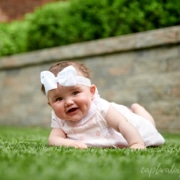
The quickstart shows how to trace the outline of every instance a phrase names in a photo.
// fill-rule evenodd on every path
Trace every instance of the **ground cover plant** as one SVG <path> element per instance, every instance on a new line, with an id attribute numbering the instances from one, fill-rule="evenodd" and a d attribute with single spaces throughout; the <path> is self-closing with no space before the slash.
<path id="1" fill-rule="evenodd" d="M 92 179 L 99 180 L 110 180 L 131 179 L 135 180 L 148 179 L 166 180 L 173 179 L 171 180 L 180 179 L 180 134 L 176 134 L 162 133 L 166 140 L 166 142 L 163 146 L 154 148 L 149 148 L 145 150 L 115 149 L 110 148 L 106 149 L 98 148 L 90 148 L 86 150 L 82 150 L 70 148 L 56 147 L 51 147 L 47 145 L 47 138 L 49 133 L 49 129 L 37 128 L 26 128 L 4 127 L 0 127 L 0 179 L 3 180 L 59 180 L 88 180 Z"/>

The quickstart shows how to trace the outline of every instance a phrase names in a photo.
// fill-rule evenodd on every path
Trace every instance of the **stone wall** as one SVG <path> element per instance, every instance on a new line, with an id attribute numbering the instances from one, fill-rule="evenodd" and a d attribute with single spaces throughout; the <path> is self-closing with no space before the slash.
<path id="1" fill-rule="evenodd" d="M 46 97 L 41 93 L 39 75 L 42 70 L 47 70 L 51 64 L 59 61 L 70 60 L 79 61 L 86 64 L 92 70 L 91 74 L 92 80 L 97 86 L 102 97 L 115 102 L 129 106 L 132 102 L 137 102 L 145 106 L 152 114 L 156 119 L 158 130 L 165 131 L 180 132 L 180 25 L 174 27 L 166 28 L 123 36 L 81 43 L 36 51 L 30 53 L 4 57 L 0 59 L 0 119 L 0 125 L 29 126 L 35 126 L 50 127 L 50 108 L 46 103 Z"/>

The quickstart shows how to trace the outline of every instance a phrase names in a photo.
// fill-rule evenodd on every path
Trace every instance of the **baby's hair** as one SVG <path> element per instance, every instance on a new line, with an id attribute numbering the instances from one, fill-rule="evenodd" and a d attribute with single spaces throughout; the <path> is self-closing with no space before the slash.
<path id="1" fill-rule="evenodd" d="M 84 77 L 89 78 L 90 78 L 90 73 L 88 68 L 83 64 L 77 62 L 69 61 L 62 61 L 57 63 L 52 65 L 49 69 L 49 71 L 53 73 L 56 77 L 57 75 L 57 74 L 65 68 L 65 67 L 70 66 L 72 65 L 77 71 L 81 73 Z M 41 86 L 41 90 L 43 93 L 44 95 L 45 93 L 45 88 L 43 84 Z"/>

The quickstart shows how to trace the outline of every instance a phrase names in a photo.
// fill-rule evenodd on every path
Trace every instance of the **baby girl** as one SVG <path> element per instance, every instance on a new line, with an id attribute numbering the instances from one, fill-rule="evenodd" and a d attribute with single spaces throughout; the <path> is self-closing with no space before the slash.
<path id="1" fill-rule="evenodd" d="M 90 147 L 108 147 L 123 148 L 128 147 L 134 149 L 144 149 L 149 146 L 157 146 L 162 145 L 165 141 L 161 134 L 157 131 L 153 117 L 140 105 L 136 103 L 132 104 L 131 108 L 111 102 L 109 102 L 99 96 L 97 88 L 93 83 L 92 85 L 89 75 L 89 70 L 85 65 L 75 62 L 60 62 L 51 66 L 49 71 L 42 71 L 41 74 L 42 91 L 47 97 L 47 101 L 52 110 L 51 125 L 52 129 L 48 139 L 49 145 L 82 148 L 82 149 Z"/>

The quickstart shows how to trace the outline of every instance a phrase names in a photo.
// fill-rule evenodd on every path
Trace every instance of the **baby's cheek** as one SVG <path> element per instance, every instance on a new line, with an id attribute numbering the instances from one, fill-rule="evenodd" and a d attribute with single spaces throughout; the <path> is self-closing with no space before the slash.
<path id="1" fill-rule="evenodd" d="M 56 108 L 54 111 L 56 115 L 60 118 L 62 118 L 64 115 L 65 111 L 61 108 Z"/>

